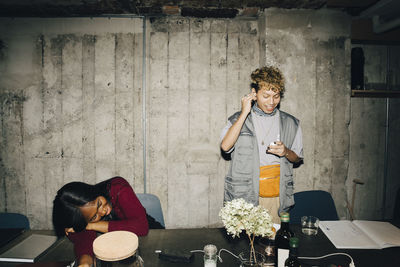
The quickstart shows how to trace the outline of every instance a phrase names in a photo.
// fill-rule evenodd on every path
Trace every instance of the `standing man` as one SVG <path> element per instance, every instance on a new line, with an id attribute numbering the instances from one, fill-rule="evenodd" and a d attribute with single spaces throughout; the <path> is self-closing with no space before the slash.
<path id="1" fill-rule="evenodd" d="M 279 69 L 272 67 L 263 67 L 252 72 L 251 77 L 252 81 L 251 92 L 241 98 L 241 111 L 234 114 L 228 118 L 228 122 L 221 135 L 221 149 L 226 153 L 231 153 L 231 163 L 225 182 L 224 202 L 237 198 L 243 198 L 247 201 L 256 205 L 258 204 L 269 210 L 274 222 L 279 224 L 279 214 L 283 211 L 287 211 L 294 204 L 293 191 L 293 163 L 301 162 L 303 155 L 302 134 L 298 119 L 289 114 L 279 110 L 278 107 L 284 92 L 284 79 Z"/>

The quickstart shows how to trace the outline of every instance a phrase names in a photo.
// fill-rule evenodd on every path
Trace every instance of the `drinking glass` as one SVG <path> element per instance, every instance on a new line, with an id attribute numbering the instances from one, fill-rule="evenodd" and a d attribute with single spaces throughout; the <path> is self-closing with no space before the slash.
<path id="1" fill-rule="evenodd" d="M 317 217 L 313 216 L 303 216 L 301 219 L 301 225 L 302 233 L 306 235 L 316 235 L 318 232 L 319 224 L 319 220 Z"/>

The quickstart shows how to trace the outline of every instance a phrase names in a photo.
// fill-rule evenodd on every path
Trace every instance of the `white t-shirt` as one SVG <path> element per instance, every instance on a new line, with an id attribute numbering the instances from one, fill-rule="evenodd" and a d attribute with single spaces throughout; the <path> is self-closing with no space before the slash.
<path id="1" fill-rule="evenodd" d="M 260 160 L 260 166 L 271 165 L 276 164 L 280 164 L 280 157 L 270 153 L 266 153 L 266 151 L 271 142 L 276 142 L 274 141 L 280 140 L 279 133 L 280 128 L 279 117 L 279 110 L 276 110 L 276 113 L 272 116 L 266 116 L 260 115 L 256 113 L 252 110 L 251 112 L 257 140 L 259 152 Z M 302 130 L 299 124 L 292 146 L 288 148 L 296 153 L 298 157 L 303 158 Z M 222 141 L 230 127 L 233 126 L 229 120 L 227 124 L 222 130 L 220 140 Z M 233 152 L 234 146 L 228 151 L 228 153 Z"/>

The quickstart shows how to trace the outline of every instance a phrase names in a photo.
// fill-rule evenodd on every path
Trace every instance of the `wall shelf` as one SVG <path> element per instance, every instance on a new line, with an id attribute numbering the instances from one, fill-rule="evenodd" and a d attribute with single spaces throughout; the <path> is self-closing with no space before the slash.
<path id="1" fill-rule="evenodd" d="M 366 97 L 385 98 L 400 98 L 400 90 L 397 91 L 393 90 L 358 90 L 352 89 L 351 92 L 351 97 Z"/>

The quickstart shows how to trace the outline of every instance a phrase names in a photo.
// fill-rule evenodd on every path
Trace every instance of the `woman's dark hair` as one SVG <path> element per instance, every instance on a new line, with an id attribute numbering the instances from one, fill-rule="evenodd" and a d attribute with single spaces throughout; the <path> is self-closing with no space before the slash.
<path id="1" fill-rule="evenodd" d="M 58 191 L 53 203 L 53 223 L 57 236 L 61 236 L 65 235 L 65 228 L 73 228 L 75 232 L 79 232 L 85 229 L 87 225 L 87 223 L 79 208 L 94 200 L 99 196 L 104 196 L 109 202 L 109 187 L 111 179 L 110 179 L 94 185 L 92 185 L 81 182 L 72 182 L 65 185 L 60 189 Z M 111 214 L 102 220 L 110 220 L 113 216 L 113 211 Z"/>

